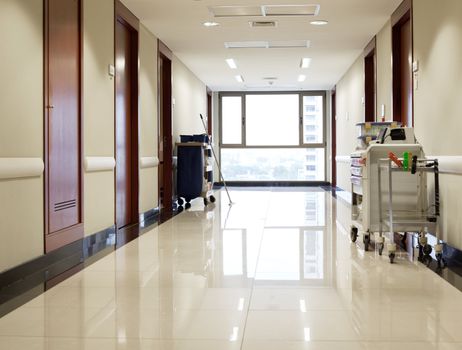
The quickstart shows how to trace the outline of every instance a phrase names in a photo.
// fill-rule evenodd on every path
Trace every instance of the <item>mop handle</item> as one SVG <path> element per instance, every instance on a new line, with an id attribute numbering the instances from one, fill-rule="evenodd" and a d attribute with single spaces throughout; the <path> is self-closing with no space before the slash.
<path id="1" fill-rule="evenodd" d="M 221 167 L 217 157 L 216 156 L 214 149 L 211 143 L 210 144 L 213 155 L 213 159 L 214 158 L 218 168 L 219 174 L 220 179 L 222 180 L 230 203 L 231 205 L 232 201 L 230 195 L 228 191 L 226 183 L 221 171 Z M 200 114 L 200 118 L 206 134 L 208 133 L 207 130 L 202 114 Z"/>

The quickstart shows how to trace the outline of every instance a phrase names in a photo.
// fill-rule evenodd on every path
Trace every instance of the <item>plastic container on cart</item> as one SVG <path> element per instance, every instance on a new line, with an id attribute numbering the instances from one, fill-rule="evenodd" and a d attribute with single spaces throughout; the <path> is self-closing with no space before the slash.
<path id="1" fill-rule="evenodd" d="M 358 139 L 360 143 L 360 148 L 367 148 L 371 142 L 376 140 L 381 130 L 388 128 L 392 128 L 390 129 L 396 128 L 401 126 L 401 123 L 393 121 L 389 121 L 387 122 L 367 122 L 357 123 L 358 131 L 359 132 Z"/>

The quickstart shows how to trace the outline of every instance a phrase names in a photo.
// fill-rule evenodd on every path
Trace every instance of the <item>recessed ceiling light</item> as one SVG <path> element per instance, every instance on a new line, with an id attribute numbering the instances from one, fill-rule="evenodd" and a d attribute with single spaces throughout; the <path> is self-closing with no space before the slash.
<path id="1" fill-rule="evenodd" d="M 234 59 L 230 58 L 228 59 L 226 59 L 226 61 L 228 65 L 231 69 L 237 69 L 237 65 Z"/>
<path id="2" fill-rule="evenodd" d="M 304 82 L 306 78 L 306 76 L 304 75 L 299 75 L 298 80 L 298 82 Z"/>
<path id="3" fill-rule="evenodd" d="M 311 58 L 302 58 L 301 63 L 300 61 L 300 66 L 301 68 L 305 68 L 305 69 L 309 67 L 311 62 Z"/>
<path id="4" fill-rule="evenodd" d="M 206 27 L 213 27 L 221 25 L 217 22 L 206 21 L 208 22 L 204 22 L 203 25 Z"/>
<path id="5" fill-rule="evenodd" d="M 316 21 L 312 21 L 309 23 L 313 25 L 320 26 L 327 25 L 328 23 L 328 21 L 324 20 L 314 20 Z"/>
<path id="6" fill-rule="evenodd" d="M 244 81 L 243 77 L 240 75 L 236 75 L 235 78 L 238 82 L 243 83 Z"/>

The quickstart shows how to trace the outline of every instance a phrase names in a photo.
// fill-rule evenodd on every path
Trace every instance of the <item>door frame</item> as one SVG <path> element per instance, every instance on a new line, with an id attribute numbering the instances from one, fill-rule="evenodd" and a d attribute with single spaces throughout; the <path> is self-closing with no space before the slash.
<path id="1" fill-rule="evenodd" d="M 79 198 L 79 223 L 51 234 L 49 234 L 49 212 L 50 208 L 49 191 L 50 187 L 49 156 L 49 110 L 50 106 L 48 105 L 49 97 L 49 48 L 48 43 L 49 29 L 48 25 L 49 21 L 49 0 L 43 0 L 43 38 L 44 42 L 43 49 L 43 70 L 44 74 L 43 85 L 43 114 L 44 128 L 43 135 L 44 179 L 44 252 L 47 253 L 73 242 L 84 237 L 84 187 L 83 178 L 84 174 L 83 167 L 83 156 L 84 152 L 83 147 L 83 81 L 83 17 L 84 13 L 83 6 L 83 1 L 79 0 L 79 16 L 78 20 L 79 32 L 79 45 L 78 49 L 79 53 L 78 58 L 79 68 L 78 125 L 79 123 L 78 136 L 79 146 L 78 150 L 79 166 L 80 170 L 79 175 L 79 188 L 78 192 Z"/>
<path id="2" fill-rule="evenodd" d="M 413 19 L 412 13 L 413 5 L 412 0 L 404 0 L 391 16 L 392 36 L 392 95 L 393 117 L 393 121 L 403 122 L 401 114 L 401 58 L 400 60 L 401 52 L 401 28 L 409 19 L 410 23 L 410 28 L 411 34 L 410 40 L 412 63 L 414 59 Z M 408 125 L 408 127 L 413 127 L 414 123 L 414 82 L 412 78 L 412 68 L 411 70 L 411 97 L 412 101 L 411 104 L 412 114 L 411 112 L 412 125 Z"/>
<path id="3" fill-rule="evenodd" d="M 134 190 L 132 192 L 132 220 L 131 224 L 139 223 L 139 141 L 140 143 L 139 134 L 139 20 L 126 6 L 122 4 L 120 0 L 116 0 L 114 10 L 114 63 L 116 60 L 117 41 L 116 34 L 117 30 L 116 27 L 118 21 L 129 27 L 136 33 L 135 38 L 135 46 L 132 50 L 132 54 L 136 57 L 136 73 L 132 78 L 136 79 L 136 83 L 132 85 L 132 91 L 131 96 L 136 96 L 131 107 L 131 112 L 132 120 L 136 124 L 131 128 L 132 136 L 131 151 L 133 172 L 132 181 L 132 186 Z M 117 122 L 117 95 L 114 98 L 114 157 L 117 161 L 117 132 L 116 128 Z M 115 168 L 114 175 L 114 222 L 117 229 L 117 174 Z M 116 79 L 114 79 L 114 91 L 116 94 Z"/>
<path id="4" fill-rule="evenodd" d="M 172 86 L 172 74 L 173 52 L 160 40 L 158 40 L 158 113 L 159 117 L 158 122 L 158 149 L 160 153 L 162 144 L 162 161 L 158 169 L 159 173 L 158 189 L 159 201 L 158 201 L 160 210 L 171 212 L 173 207 L 173 175 L 173 156 L 174 152 L 173 145 L 173 139 L 170 140 L 169 148 L 171 151 L 165 158 L 165 146 L 163 143 L 165 140 L 165 122 L 167 121 L 170 126 L 170 133 L 172 133 L 172 125 L 173 116 L 172 99 L 173 95 Z M 165 80 L 162 61 L 169 61 L 169 73 L 168 80 Z M 165 94 L 164 87 L 165 82 L 167 82 L 167 94 Z"/>
<path id="5" fill-rule="evenodd" d="M 337 182 L 337 162 L 336 164 L 337 149 L 336 134 L 337 136 L 336 116 L 337 112 L 336 103 L 336 87 L 335 85 L 331 92 L 331 186 L 336 188 Z"/>
<path id="6" fill-rule="evenodd" d="M 209 135 L 212 135 L 213 133 L 213 116 L 212 118 L 213 112 L 213 97 L 212 92 L 207 86 L 206 90 L 207 106 L 207 131 Z"/>

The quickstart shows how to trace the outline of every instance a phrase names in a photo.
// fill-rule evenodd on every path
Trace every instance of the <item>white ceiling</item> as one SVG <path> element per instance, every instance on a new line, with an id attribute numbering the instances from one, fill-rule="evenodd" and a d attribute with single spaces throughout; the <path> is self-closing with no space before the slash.
<path id="1" fill-rule="evenodd" d="M 310 0 L 306 1 L 294 0 L 215 0 L 123 0 L 124 4 L 134 13 L 149 30 L 165 43 L 182 62 L 210 88 L 215 91 L 260 90 L 326 90 L 331 88 L 337 83 L 374 35 L 381 29 L 402 0 Z M 298 4 L 320 4 L 319 16 L 311 17 L 269 17 L 213 18 L 207 7 L 225 5 L 274 5 Z M 288 40 L 309 40 L 311 44 L 309 48 L 269 49 L 226 49 L 223 42 L 236 41 L 285 41 Z M 279 23 L 276 28 L 251 28 L 248 22 L 252 20 L 275 20 Z M 300 61 L 303 56 L 312 58 L 309 69 L 300 69 Z M 315 19 L 329 20 L 329 24 L 325 26 L 313 26 L 308 22 Z M 226 58 L 234 58 L 238 66 L 238 70 L 231 70 L 225 62 Z M 206 21 L 218 21 L 221 26 L 206 28 L 201 24 Z M 272 86 L 263 77 L 278 77 Z M 308 77 L 301 84 L 297 81 L 299 74 L 304 74 Z M 238 83 L 234 77 L 239 74 L 243 76 L 245 83 Z"/>

